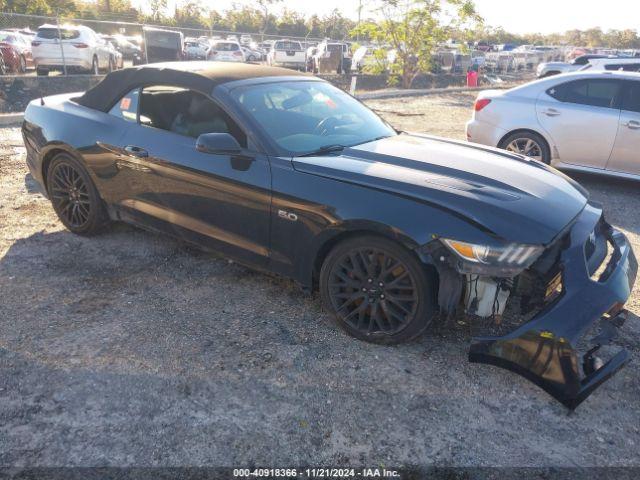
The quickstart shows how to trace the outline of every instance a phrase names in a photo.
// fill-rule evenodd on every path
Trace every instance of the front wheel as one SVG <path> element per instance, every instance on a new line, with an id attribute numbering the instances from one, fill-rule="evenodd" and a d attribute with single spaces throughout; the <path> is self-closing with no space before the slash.
<path id="1" fill-rule="evenodd" d="M 320 288 L 323 305 L 334 315 L 339 326 L 356 338 L 374 343 L 393 344 L 409 341 L 421 334 L 429 326 L 436 314 L 435 290 L 432 277 L 421 262 L 410 252 L 401 246 L 389 240 L 373 236 L 364 236 L 351 239 L 339 244 L 329 253 L 322 266 L 320 274 Z"/>
<path id="2" fill-rule="evenodd" d="M 74 233 L 82 235 L 91 235 L 97 233 L 109 220 L 102 200 L 99 195 L 97 190 L 85 168 L 78 160 L 67 154 L 59 154 L 52 161 L 48 169 L 47 178 L 47 190 L 56 214 L 67 229 Z"/>

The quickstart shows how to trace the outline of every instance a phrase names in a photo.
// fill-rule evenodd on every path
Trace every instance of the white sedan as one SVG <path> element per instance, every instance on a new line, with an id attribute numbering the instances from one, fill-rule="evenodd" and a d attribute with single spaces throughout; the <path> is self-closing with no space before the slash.
<path id="1" fill-rule="evenodd" d="M 564 74 L 536 81 L 513 89 L 502 91 L 492 90 L 480 92 L 474 106 L 473 118 L 465 126 L 468 141 L 505 149 L 528 156 L 561 169 L 574 170 L 640 179 L 640 74 L 633 72 L 617 72 L 580 72 Z"/>

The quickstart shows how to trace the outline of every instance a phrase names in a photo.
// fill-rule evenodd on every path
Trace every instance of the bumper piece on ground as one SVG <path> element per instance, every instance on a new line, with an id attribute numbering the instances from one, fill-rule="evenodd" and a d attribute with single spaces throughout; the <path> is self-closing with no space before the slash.
<path id="1" fill-rule="evenodd" d="M 539 386 L 570 409 L 574 409 L 602 384 L 630 361 L 630 354 L 622 349 L 603 365 L 595 355 L 601 346 L 611 342 L 626 319 L 626 312 L 622 307 L 630 295 L 637 274 L 637 261 L 626 237 L 603 221 L 601 209 L 593 205 L 587 205 L 574 224 L 570 232 L 568 245 L 562 252 L 560 259 L 563 289 L 559 297 L 529 321 L 505 336 L 473 338 L 468 357 L 471 362 L 492 364 L 518 373 Z M 597 279 L 593 279 L 585 255 L 585 244 L 594 231 L 603 234 L 613 251 L 607 266 Z M 577 348 L 580 339 L 597 321 L 601 322 L 599 334 L 589 339 L 591 348 L 583 355 L 579 355 Z"/>

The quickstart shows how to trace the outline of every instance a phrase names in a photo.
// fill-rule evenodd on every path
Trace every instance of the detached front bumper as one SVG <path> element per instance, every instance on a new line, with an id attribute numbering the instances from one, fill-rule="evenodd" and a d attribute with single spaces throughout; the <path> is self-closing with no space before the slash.
<path id="1" fill-rule="evenodd" d="M 623 308 L 635 283 L 637 271 L 637 262 L 626 236 L 603 221 L 601 209 L 589 203 L 580 215 L 569 232 L 567 243 L 560 256 L 560 266 L 562 274 L 562 294 L 530 320 L 507 335 L 500 337 L 479 337 L 472 340 L 468 358 L 471 362 L 492 364 L 515 372 L 535 383 L 570 409 L 574 409 L 603 383 L 630 361 L 630 354 L 625 350 L 621 350 L 602 366 L 594 365 L 593 358 L 598 349 L 610 341 L 626 318 L 626 312 Z M 576 347 L 581 339 L 596 322 L 600 322 L 601 333 L 590 340 L 591 347 L 580 359 Z M 613 251 L 603 271 L 594 279 L 594 258 L 601 263 L 606 256 L 606 242 Z M 587 256 L 585 246 L 589 240 L 595 244 L 599 238 L 605 250 L 598 248 Z"/>

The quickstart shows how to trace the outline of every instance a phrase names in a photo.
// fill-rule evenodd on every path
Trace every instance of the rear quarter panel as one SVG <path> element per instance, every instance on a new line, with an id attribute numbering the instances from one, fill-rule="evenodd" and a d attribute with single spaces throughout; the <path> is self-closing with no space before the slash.
<path id="1" fill-rule="evenodd" d="M 46 169 L 51 158 L 59 151 L 64 151 L 74 156 L 85 164 L 96 185 L 106 201 L 110 202 L 109 179 L 115 172 L 114 152 L 111 148 L 117 146 L 126 129 L 126 123 L 117 117 L 76 104 L 71 99 L 80 94 L 74 93 L 43 98 L 44 106 L 40 99 L 30 102 L 25 112 L 23 127 L 23 135 L 27 149 L 29 166 L 33 176 L 43 187 L 46 183 Z"/>

